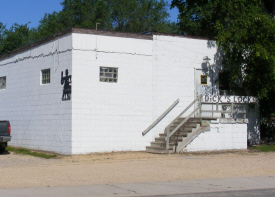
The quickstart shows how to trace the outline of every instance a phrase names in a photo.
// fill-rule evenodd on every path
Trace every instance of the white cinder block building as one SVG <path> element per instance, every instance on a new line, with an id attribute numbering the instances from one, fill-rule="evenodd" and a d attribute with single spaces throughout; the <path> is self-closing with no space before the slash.
<path id="1" fill-rule="evenodd" d="M 63 154 L 84 154 L 93 152 L 118 151 L 134 151 L 145 150 L 164 130 L 192 101 L 202 95 L 202 101 L 211 103 L 206 109 L 213 108 L 217 103 L 221 104 L 219 109 L 225 110 L 227 104 L 246 103 L 251 102 L 253 98 L 243 97 L 226 96 L 220 97 L 219 92 L 218 77 L 222 67 L 218 49 L 213 41 L 176 35 L 167 35 L 159 34 L 147 35 L 76 28 L 71 28 L 4 55 L 0 56 L 0 119 L 10 120 L 12 128 L 12 140 L 9 145 L 33 149 L 57 152 Z M 231 113 L 226 114 L 203 111 L 203 103 L 200 109 L 190 116 L 209 117 L 205 120 L 200 117 L 199 124 L 191 131 L 187 131 L 188 144 L 181 145 L 181 151 L 246 149 L 248 142 L 254 144 L 259 142 L 259 125 L 257 108 L 246 110 L 246 117 L 239 118 Z M 148 131 L 141 133 L 175 102 L 175 106 Z M 196 101 L 187 111 L 187 115 L 193 111 L 200 102 Z M 166 150 L 175 151 L 175 145 L 171 147 Z M 159 141 L 160 147 L 164 148 L 163 143 Z M 174 140 L 172 135 L 169 144 Z M 182 141 L 177 139 L 177 145 Z M 191 134 L 199 130 L 198 134 Z M 185 113 L 180 117 L 186 117 Z"/>

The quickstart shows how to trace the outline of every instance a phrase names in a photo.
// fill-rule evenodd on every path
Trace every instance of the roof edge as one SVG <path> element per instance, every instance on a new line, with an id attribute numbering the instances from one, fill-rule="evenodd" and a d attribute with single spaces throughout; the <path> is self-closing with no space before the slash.
<path id="1" fill-rule="evenodd" d="M 32 43 L 16 49 L 0 56 L 0 60 L 2 60 L 15 55 L 17 54 L 25 51 L 38 46 L 42 44 L 46 43 L 53 40 L 58 37 L 66 35 L 70 33 L 72 33 L 72 28 L 68 28 L 64 30 L 56 33 L 54 34 L 37 41 L 36 41 Z"/>
<path id="2" fill-rule="evenodd" d="M 195 39 L 205 40 L 209 40 L 209 38 L 191 36 L 181 35 L 176 34 L 158 33 L 152 32 L 150 35 L 138 33 L 132 33 L 115 31 L 103 30 L 90 29 L 86 28 L 71 27 L 61 31 L 49 36 L 42 39 L 34 42 L 30 44 L 14 50 L 0 56 L 0 61 L 30 49 L 53 40 L 58 37 L 64 36 L 71 33 L 88 34 L 117 37 L 130 38 L 138 39 L 153 40 L 153 35 L 166 36 L 181 37 Z"/>
<path id="3" fill-rule="evenodd" d="M 190 36 L 186 35 L 175 34 L 161 33 L 153 32 L 152 35 L 166 36 L 179 37 L 189 38 L 193 39 L 202 40 L 210 40 L 209 38 L 205 37 Z"/>
<path id="4" fill-rule="evenodd" d="M 117 31 L 101 30 L 92 29 L 86 28 L 79 28 L 76 27 L 72 28 L 72 33 L 88 34 L 99 35 L 105 36 L 122 37 L 129 38 L 142 39 L 153 40 L 153 36 L 152 35 L 148 35 L 139 33 L 121 32 Z"/>

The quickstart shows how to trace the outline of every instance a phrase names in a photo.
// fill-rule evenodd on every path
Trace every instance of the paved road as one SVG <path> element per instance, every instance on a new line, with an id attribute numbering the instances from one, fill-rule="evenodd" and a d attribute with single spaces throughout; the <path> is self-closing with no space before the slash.
<path id="1" fill-rule="evenodd" d="M 259 189 L 257 190 L 246 190 L 236 191 L 218 192 L 202 193 L 184 194 L 173 195 L 169 195 L 163 196 L 164 195 L 158 196 L 150 196 L 153 197 L 230 197 L 234 196 L 243 197 L 274 197 L 275 195 L 275 189 Z"/>
<path id="2" fill-rule="evenodd" d="M 235 178 L 212 179 L 196 180 L 188 180 L 165 182 L 134 183 L 120 184 L 109 184 L 99 185 L 81 186 L 59 187 L 34 188 L 12 189 L 0 189 L 0 195 L 4 196 L 37 197 L 35 196 L 46 197 L 51 196 L 68 197 L 79 196 L 86 197 L 95 196 L 99 197 L 114 196 L 141 196 L 166 197 L 195 196 L 261 196 L 275 196 L 275 175 L 270 175 L 270 176 Z"/>

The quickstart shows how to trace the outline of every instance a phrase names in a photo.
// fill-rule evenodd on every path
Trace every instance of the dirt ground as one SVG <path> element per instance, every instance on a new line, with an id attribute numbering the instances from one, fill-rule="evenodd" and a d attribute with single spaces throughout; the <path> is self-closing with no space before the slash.
<path id="1" fill-rule="evenodd" d="M 247 177 L 254 176 L 275 175 L 275 153 L 264 153 L 249 150 L 245 151 L 220 152 L 216 153 L 210 152 L 196 153 L 188 153 L 164 155 L 160 155 L 143 152 L 125 152 L 103 153 L 98 153 L 87 155 L 65 156 L 59 156 L 54 159 L 43 159 L 22 155 L 17 155 L 13 153 L 5 154 L 0 155 L 0 188 L 15 188 L 38 187 L 71 186 L 69 185 L 85 185 L 123 183 L 182 180 L 195 179 L 204 179 L 234 177 Z"/>

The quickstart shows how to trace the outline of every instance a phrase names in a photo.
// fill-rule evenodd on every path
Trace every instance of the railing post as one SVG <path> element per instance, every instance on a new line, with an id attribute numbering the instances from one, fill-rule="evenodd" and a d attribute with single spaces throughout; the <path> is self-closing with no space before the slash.
<path id="1" fill-rule="evenodd" d="M 154 121 L 147 129 L 142 132 L 142 134 L 143 136 L 147 134 L 151 129 L 163 119 L 179 102 L 179 99 L 177 99 L 169 108 Z"/>
<path id="2" fill-rule="evenodd" d="M 170 126 L 168 126 L 166 132 L 167 130 L 166 144 L 166 148 L 168 151 L 169 153 L 169 140 L 170 136 L 169 138 L 170 132 Z"/>
<path id="3" fill-rule="evenodd" d="M 245 112 L 244 117 L 245 120 L 246 118 L 246 117 L 248 110 L 248 104 L 243 104 L 245 105 L 244 108 Z"/>
<path id="4" fill-rule="evenodd" d="M 216 113 L 218 113 L 219 109 L 219 103 L 217 101 L 216 106 Z M 214 117 L 214 116 L 215 115 L 211 116 Z"/>
<path id="5" fill-rule="evenodd" d="M 199 114 L 198 112 L 200 118 L 201 116 L 201 100 L 202 96 L 200 94 L 199 96 L 199 101 L 198 106 L 199 104 L 198 108 L 199 106 Z"/>
<path id="6" fill-rule="evenodd" d="M 232 118 L 234 118 L 233 111 L 233 103 L 231 103 L 231 114 Z"/>

